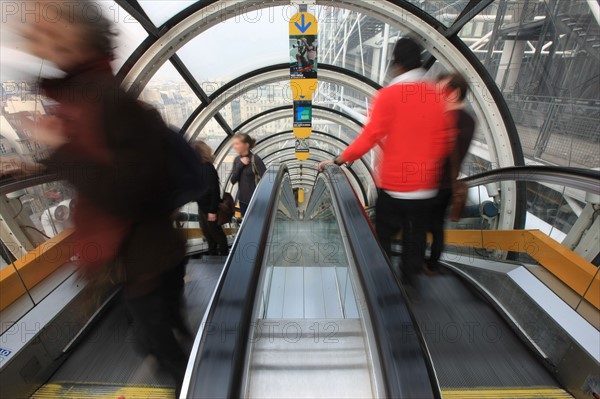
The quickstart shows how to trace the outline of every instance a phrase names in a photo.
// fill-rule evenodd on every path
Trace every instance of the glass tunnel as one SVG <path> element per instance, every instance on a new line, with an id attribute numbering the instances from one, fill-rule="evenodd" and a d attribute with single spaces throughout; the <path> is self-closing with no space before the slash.
<path id="1" fill-rule="evenodd" d="M 228 257 L 207 256 L 208 243 L 200 224 L 201 211 L 195 202 L 180 208 L 174 224 L 187 240 L 188 269 L 185 278 L 185 316 L 193 334 L 180 398 L 250 397 L 255 398 L 600 398 L 600 5 L 597 0 L 210 0 L 197 1 L 105 0 L 71 2 L 88 14 L 101 15 L 114 23 L 116 46 L 112 69 L 122 90 L 150 106 L 186 141 L 203 140 L 212 149 L 222 191 L 238 201 L 238 185 L 230 181 L 236 158 L 232 137 L 243 132 L 257 140 L 253 151 L 267 166 L 243 219 L 236 216 L 223 226 L 231 250 Z M 80 277 L 71 244 L 77 193 L 72 184 L 49 173 L 37 173 L 21 179 L 3 175 L 0 181 L 1 216 L 0 299 L 0 395 L 5 398 L 175 398 L 175 385 L 168 374 L 138 352 L 131 331 L 136 327 L 121 301 L 122 287 L 110 278 L 94 284 Z M 475 133 L 458 177 L 469 188 L 461 221 L 447 221 L 441 275 L 426 279 L 416 301 L 403 285 L 397 269 L 379 246 L 374 228 L 381 149 L 376 147 L 352 164 L 319 170 L 318 163 L 338 157 L 362 132 L 369 119 L 373 97 L 393 81 L 393 47 L 403 37 L 413 37 L 423 48 L 422 59 L 427 81 L 449 72 L 460 72 L 470 85 L 465 108 L 476 119 Z M 12 27 L 34 15 L 52 16 L 53 2 L 2 2 L 0 151 L 3 165 L 44 161 L 52 151 L 36 142 L 31 120 L 56 112 L 56 103 L 40 94 L 39 79 L 61 74 L 52 63 L 26 54 L 21 36 Z M 318 23 L 318 75 L 310 112 L 312 132 L 307 141 L 308 160 L 297 159 L 295 91 L 290 80 L 290 21 L 303 11 L 313 15 Z M 401 252 L 399 235 L 392 244 L 395 256 Z"/>

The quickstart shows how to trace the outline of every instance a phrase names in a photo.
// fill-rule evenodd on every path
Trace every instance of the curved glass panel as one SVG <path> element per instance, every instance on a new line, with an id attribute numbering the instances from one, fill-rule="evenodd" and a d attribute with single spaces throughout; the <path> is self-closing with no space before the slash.
<path id="1" fill-rule="evenodd" d="M 355 131 L 331 121 L 317 117 L 321 110 L 313 110 L 313 132 L 322 132 L 327 133 L 342 140 L 347 143 L 352 142 L 358 135 Z M 240 130 L 251 135 L 259 141 L 260 141 L 275 133 L 285 131 L 291 131 L 293 127 L 292 124 L 292 110 L 286 111 L 289 116 L 281 116 L 277 119 L 261 125 L 251 130 L 246 128 Z"/>
<path id="2" fill-rule="evenodd" d="M 207 92 L 211 91 L 210 86 L 220 86 L 236 77 L 261 67 L 288 62 L 288 20 L 284 15 L 289 7 L 271 7 L 263 9 L 240 13 L 208 30 L 190 41 L 177 52 L 178 55 Z"/>
<path id="3" fill-rule="evenodd" d="M 227 104 L 224 104 L 220 112 L 230 126 L 237 128 L 241 123 L 254 116 L 277 107 L 289 106 L 293 103 L 289 80 L 266 84 L 258 87 L 245 89 L 244 84 L 240 85 L 241 91 L 236 99 Z M 319 87 L 313 98 L 313 104 L 329 108 L 346 113 L 357 120 L 365 120 L 370 99 L 363 94 L 353 89 L 329 82 L 320 82 Z M 290 119 L 293 114 L 290 109 Z"/>
<path id="4" fill-rule="evenodd" d="M 1 208 L 1 217 L 3 221 L 1 262 L 3 290 L 8 284 L 12 288 L 6 293 L 0 306 L 0 333 L 3 333 L 58 286 L 74 273 L 76 267 L 68 262 L 74 254 L 72 245 L 66 241 L 72 232 L 74 210 L 76 200 L 74 189 L 65 182 L 56 181 L 26 188 L 3 196 L 3 204 Z M 39 255 L 39 261 L 27 264 L 20 262 L 18 268 L 15 263 L 33 251 Z"/>
<path id="5" fill-rule="evenodd" d="M 316 93 L 313 101 L 315 105 L 331 108 L 348 114 L 354 118 L 362 122 L 368 113 L 369 109 L 370 96 L 366 96 L 359 91 L 330 82 L 320 82 L 318 91 Z"/>
<path id="6" fill-rule="evenodd" d="M 354 11 L 329 6 L 327 7 L 317 7 L 319 20 L 325 22 L 320 25 L 319 30 L 320 62 L 346 68 L 370 79 L 382 85 L 391 78 L 389 68 L 392 58 L 393 48 L 397 39 L 410 34 L 409 30 L 399 30 L 371 16 Z"/>
<path id="7" fill-rule="evenodd" d="M 479 258 L 503 261 L 509 253 L 510 259 L 518 262 L 543 281 L 551 275 L 544 262 L 550 262 L 553 256 L 560 260 L 560 251 L 565 251 L 564 270 L 574 266 L 569 260 L 568 249 L 582 257 L 581 261 L 598 266 L 600 261 L 597 250 L 597 244 L 586 238 L 586 234 L 582 234 L 582 226 L 590 226 L 597 225 L 597 204 L 600 200 L 597 192 L 587 192 L 577 189 L 547 182 L 540 178 L 539 182 L 523 182 L 527 188 L 527 207 L 525 231 L 502 231 L 495 236 L 489 231 L 491 239 L 483 238 L 486 231 L 498 229 L 499 219 L 503 211 L 502 207 L 503 183 L 490 183 L 470 188 L 467 203 L 459 223 L 447 222 L 448 236 L 446 251 L 443 256 L 444 261 L 463 263 L 467 259 L 471 262 Z M 597 309 L 590 303 L 597 299 L 586 288 L 579 293 L 569 290 L 567 295 L 559 294 L 565 302 L 598 328 Z M 475 244 L 465 242 L 453 234 L 452 230 L 481 230 L 482 242 L 477 237 Z M 544 234 L 548 239 L 527 238 L 522 239 L 522 234 L 530 233 L 535 234 Z M 553 253 L 543 249 L 545 245 L 560 249 Z M 585 283 L 584 287 L 591 287 L 591 281 Z M 563 244 L 555 247 L 552 241 Z M 490 278 L 487 282 L 500 281 Z M 473 276 L 477 279 L 482 276 Z M 482 243 L 487 239 L 487 244 Z"/>
<path id="8" fill-rule="evenodd" d="M 285 131 L 291 131 L 293 128 L 292 114 L 292 110 L 290 108 L 289 113 L 290 111 L 289 117 L 284 118 L 280 119 L 270 122 L 251 130 L 242 130 L 245 132 L 252 135 L 252 137 L 259 141 L 263 140 L 275 133 Z M 290 137 L 294 134 L 290 133 Z"/>
<path id="9" fill-rule="evenodd" d="M 188 118 L 201 103 L 199 99 L 182 77 L 176 70 L 171 63 L 166 63 L 161 68 L 153 77 L 141 93 L 139 98 L 157 109 L 167 124 L 172 126 L 177 129 L 180 129 Z"/>
<path id="10" fill-rule="evenodd" d="M 496 2 L 463 28 L 459 35 L 484 64 L 500 88 L 510 108 L 518 130 L 527 163 L 531 164 L 536 162 L 588 168 L 600 168 L 600 123 L 600 75 L 600 26 L 590 10 L 591 2 L 584 0 L 567 1 L 561 0 L 550 6 L 550 2 Z"/>
<path id="11" fill-rule="evenodd" d="M 407 0 L 408 2 L 417 6 L 435 18 L 447 27 L 452 25 L 467 5 L 470 0 Z"/>
<path id="12" fill-rule="evenodd" d="M 234 128 L 238 127 L 241 123 L 254 116 L 270 109 L 282 106 L 287 106 L 291 105 L 293 101 L 289 81 L 282 81 L 264 85 L 254 88 L 244 88 L 244 84 L 240 85 L 241 92 L 238 97 L 231 102 L 223 106 L 220 112 L 230 126 Z M 293 114 L 290 109 L 290 119 Z"/>
<path id="13" fill-rule="evenodd" d="M 205 142 L 215 151 L 227 136 L 226 132 L 223 129 L 213 117 L 207 124 L 196 138 L 197 140 L 201 140 Z"/>
<path id="14" fill-rule="evenodd" d="M 168 20 L 191 5 L 197 2 L 197 1 L 192 0 L 138 0 L 138 2 L 142 7 L 148 16 L 155 25 L 159 26 L 163 24 Z"/>

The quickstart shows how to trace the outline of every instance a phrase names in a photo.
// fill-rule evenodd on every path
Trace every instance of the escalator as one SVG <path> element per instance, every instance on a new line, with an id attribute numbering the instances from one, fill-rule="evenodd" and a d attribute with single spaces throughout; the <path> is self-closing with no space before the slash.
<path id="1" fill-rule="evenodd" d="M 556 380 L 541 362 L 521 340 L 510 325 L 476 292 L 449 269 L 443 269 L 442 274 L 434 277 L 418 276 L 416 282 L 419 298 L 412 303 L 412 308 L 430 351 L 444 398 L 573 398 L 570 394 L 560 388 Z"/>
<path id="2" fill-rule="evenodd" d="M 186 291 L 188 315 L 191 327 L 202 331 L 192 351 L 192 358 L 209 382 L 203 383 L 196 377 L 192 386 L 201 392 L 185 393 L 185 397 L 233 397 L 239 395 L 258 397 L 370 397 L 379 397 L 392 390 L 400 397 L 434 397 L 436 388 L 430 379 L 418 334 L 413 328 L 406 304 L 387 267 L 372 270 L 368 284 L 379 285 L 380 289 L 361 290 L 351 276 L 356 256 L 368 257 L 385 264 L 373 236 L 354 249 L 374 252 L 353 254 L 337 220 L 340 212 L 323 180 L 316 188 L 322 190 L 307 212 L 315 217 L 315 223 L 298 220 L 290 182 L 284 167 L 277 171 L 271 170 L 259 187 L 227 261 L 218 258 L 211 263 L 192 261 L 188 264 Z M 142 358 L 135 352 L 126 312 L 117 302 L 67 355 L 64 363 L 35 394 L 33 398 L 138 397 L 168 397 L 173 395 L 172 380 L 158 369 L 151 358 Z M 399 325 L 410 332 L 408 340 L 392 335 Z M 389 301 L 388 306 L 374 306 L 371 315 L 366 306 Z M 411 384 L 399 384 L 418 369 Z M 381 362 L 388 363 L 387 374 L 375 365 Z M 358 229 L 369 227 L 365 218 Z M 330 361 L 323 362 L 323 353 L 328 353 Z M 196 355 L 199 350 L 206 350 L 202 357 Z"/>
<path id="3" fill-rule="evenodd" d="M 399 287 L 345 174 L 338 168 L 332 168 L 318 178 L 304 212 L 306 219 L 299 219 L 287 169 L 283 165 L 278 171 L 270 169 L 259 185 L 253 204 L 233 247 L 234 254 L 244 255 L 230 257 L 193 348 L 181 397 L 199 398 L 209 397 L 311 398 L 326 397 L 362 398 L 366 397 L 437 398 L 440 394 L 425 344 L 414 322 L 405 297 Z"/>
<path id="4" fill-rule="evenodd" d="M 255 300 L 239 303 L 228 295 L 221 301 L 218 293 L 207 315 L 207 324 L 239 321 L 231 317 L 235 303 L 236 316 L 245 313 L 242 324 L 250 328 L 236 330 L 235 339 L 225 343 L 215 329 L 200 331 L 188 369 L 184 393 L 191 397 L 379 397 L 412 398 L 439 397 L 452 398 L 561 398 L 584 397 L 584 384 L 563 389 L 563 382 L 582 382 L 588 372 L 598 368 L 570 342 L 575 361 L 565 358 L 563 365 L 554 363 L 551 355 L 543 350 L 519 323 L 475 278 L 471 278 L 464 270 L 472 265 L 459 259 L 448 264 L 439 276 L 418 278 L 418 297 L 409 300 L 381 252 L 361 205 L 340 168 L 329 168 L 317 179 L 306 210 L 307 220 L 299 220 L 285 180 L 273 205 L 277 212 L 269 221 L 268 232 L 263 232 L 265 250 L 256 262 L 251 287 L 243 296 Z M 480 175 L 465 180 L 473 186 L 494 180 L 533 181 L 548 180 L 554 183 L 577 183 L 576 176 L 565 177 L 550 168 L 536 172 L 535 167 L 530 170 L 508 170 Z M 515 298 L 515 304 L 527 310 L 537 328 L 546 328 L 545 345 L 565 347 L 566 335 L 555 334 L 552 314 L 539 317 L 545 310 L 502 285 L 502 277 L 498 275 L 493 282 Z M 520 272 L 523 267 L 514 262 L 499 262 L 480 259 L 475 261 L 483 268 Z M 582 188 L 591 181 L 597 187 L 596 175 L 581 177 Z"/>
<path id="5" fill-rule="evenodd" d="M 187 314 L 191 328 L 198 333 L 193 344 L 181 398 L 225 397 L 296 398 L 306 397 L 483 398 L 571 398 L 571 394 L 561 388 L 552 369 L 523 330 L 516 329 L 503 311 L 502 306 L 490 300 L 486 290 L 463 272 L 470 266 L 459 261 L 448 262 L 440 276 L 417 278 L 419 298 L 409 300 L 377 242 L 365 212 L 341 168 L 331 167 L 319 175 L 305 210 L 306 219 L 300 219 L 287 170 L 284 166 L 270 169 L 260 183 L 228 258 L 189 260 L 186 279 Z M 171 380 L 157 368 L 156 362 L 135 353 L 126 313 L 117 300 L 110 303 L 102 317 L 64 354 L 64 362 L 32 398 L 163 398 L 175 395 Z M 471 179 L 470 185 L 483 184 L 489 176 L 482 175 Z M 491 267 L 488 260 L 478 260 L 484 267 Z M 507 176 L 515 177 L 515 171 L 507 171 Z"/>
<path id="6" fill-rule="evenodd" d="M 154 358 L 141 356 L 135 349 L 136 343 L 128 315 L 121 301 L 114 300 L 101 318 L 72 350 L 65 353 L 66 360 L 50 378 L 32 397 L 41 399 L 48 398 L 96 398 L 101 397 L 116 398 L 123 397 L 128 399 L 147 398 L 163 398 L 174 397 L 175 391 L 171 376 L 159 369 Z M 199 327 L 203 315 L 222 270 L 226 258 L 218 257 L 206 257 L 199 259 L 188 260 L 185 292 L 187 317 L 190 328 L 195 332 Z"/>

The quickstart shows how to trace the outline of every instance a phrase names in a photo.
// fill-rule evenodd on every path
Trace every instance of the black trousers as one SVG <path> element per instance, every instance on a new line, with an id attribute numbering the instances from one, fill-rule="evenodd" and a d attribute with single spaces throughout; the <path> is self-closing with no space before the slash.
<path id="1" fill-rule="evenodd" d="M 181 388 L 188 360 L 187 356 L 174 335 L 174 330 L 187 329 L 183 320 L 183 298 L 185 267 L 187 261 L 182 261 L 177 267 L 164 273 L 161 277 L 161 284 L 149 293 L 139 296 L 131 296 L 126 294 L 125 299 L 126 306 L 134 323 L 134 336 L 138 349 L 145 355 L 150 354 L 155 356 L 162 368 L 170 374 L 175 381 L 178 395 Z"/>
<path id="2" fill-rule="evenodd" d="M 208 244 L 208 251 L 209 255 L 228 255 L 228 241 L 222 227 L 215 222 L 209 222 L 207 216 L 204 212 L 200 211 L 199 216 L 200 225 Z"/>
<path id="3" fill-rule="evenodd" d="M 392 239 L 402 230 L 402 273 L 404 282 L 412 284 L 416 273 L 421 269 L 425 260 L 426 234 L 429 223 L 429 213 L 436 199 L 413 200 L 395 199 L 380 189 L 376 207 L 376 230 L 381 246 L 391 259 L 392 249 Z"/>
<path id="4" fill-rule="evenodd" d="M 240 201 L 239 204 L 240 208 L 240 212 L 242 217 L 243 218 L 247 212 L 249 205 L 249 203 L 244 202 Z"/>
<path id="5" fill-rule="evenodd" d="M 428 261 L 431 270 L 436 269 L 442 253 L 445 241 L 444 236 L 444 228 L 446 212 L 450 203 L 452 196 L 452 189 L 441 189 L 438 193 L 431 211 L 430 231 L 432 234 L 432 240 L 430 257 Z"/>

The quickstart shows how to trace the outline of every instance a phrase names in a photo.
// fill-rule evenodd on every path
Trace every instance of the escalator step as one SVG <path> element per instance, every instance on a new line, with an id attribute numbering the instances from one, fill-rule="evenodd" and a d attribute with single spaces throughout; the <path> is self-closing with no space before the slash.
<path id="1" fill-rule="evenodd" d="M 104 384 L 70 383 L 65 382 L 63 383 L 50 383 L 43 386 L 30 398 L 35 399 L 95 399 L 99 398 L 114 399 L 160 399 L 175 398 L 175 389 L 167 387 L 145 386 L 124 386 Z"/>
<path id="2" fill-rule="evenodd" d="M 462 389 L 444 389 L 442 393 L 443 399 L 531 399 L 574 399 L 569 393 L 562 389 L 549 387 L 529 387 L 527 388 L 484 388 Z"/>

